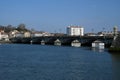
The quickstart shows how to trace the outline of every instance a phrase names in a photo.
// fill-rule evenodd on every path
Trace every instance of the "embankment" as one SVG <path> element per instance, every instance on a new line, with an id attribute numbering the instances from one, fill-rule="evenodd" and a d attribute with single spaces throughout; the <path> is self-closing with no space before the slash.
<path id="1" fill-rule="evenodd" d="M 112 44 L 110 48 L 109 47 L 109 52 L 113 52 L 120 53 L 120 33 L 116 36 L 115 36 Z"/>

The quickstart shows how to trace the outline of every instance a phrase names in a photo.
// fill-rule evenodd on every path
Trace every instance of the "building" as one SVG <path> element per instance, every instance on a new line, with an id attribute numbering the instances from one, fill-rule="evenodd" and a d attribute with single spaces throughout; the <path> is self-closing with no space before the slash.
<path id="1" fill-rule="evenodd" d="M 17 33 L 16 32 L 15 37 L 18 37 L 23 38 L 24 37 L 24 33 L 19 33 L 21 32 Z"/>
<path id="2" fill-rule="evenodd" d="M 31 33 L 29 32 L 25 32 L 24 35 L 24 37 L 31 37 Z"/>
<path id="3" fill-rule="evenodd" d="M 35 31 L 37 32 L 33 32 L 31 36 L 33 37 L 37 37 L 48 36 L 53 36 L 51 33 L 39 31 Z"/>
<path id="4" fill-rule="evenodd" d="M 113 34 L 113 31 L 105 31 L 101 32 L 98 32 L 97 35 L 100 36 L 113 36 L 114 32 Z"/>
<path id="5" fill-rule="evenodd" d="M 86 33 L 85 36 L 97 36 L 97 34 L 95 33 Z"/>
<path id="6" fill-rule="evenodd" d="M 74 36 L 83 36 L 84 34 L 84 28 L 79 26 L 68 26 L 67 29 L 67 35 Z"/>
<path id="7" fill-rule="evenodd" d="M 113 31 L 106 31 L 98 32 L 97 35 L 100 36 L 114 36 L 118 35 L 119 31 L 118 32 L 118 27 L 116 25 L 114 28 L 113 26 Z"/>
<path id="8" fill-rule="evenodd" d="M 0 30 L 0 41 L 9 41 L 9 37 L 7 33 L 4 32 L 4 30 Z"/>
<path id="9" fill-rule="evenodd" d="M 9 32 L 9 37 L 12 38 L 17 36 L 15 35 L 19 33 L 19 31 L 15 30 L 14 30 Z"/>

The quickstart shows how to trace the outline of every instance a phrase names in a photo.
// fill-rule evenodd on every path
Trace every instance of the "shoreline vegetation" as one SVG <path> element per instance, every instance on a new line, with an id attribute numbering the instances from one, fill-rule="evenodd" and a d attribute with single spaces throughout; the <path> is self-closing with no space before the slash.
<path id="1" fill-rule="evenodd" d="M 120 53 L 120 47 L 110 47 L 108 51 L 112 53 Z"/>

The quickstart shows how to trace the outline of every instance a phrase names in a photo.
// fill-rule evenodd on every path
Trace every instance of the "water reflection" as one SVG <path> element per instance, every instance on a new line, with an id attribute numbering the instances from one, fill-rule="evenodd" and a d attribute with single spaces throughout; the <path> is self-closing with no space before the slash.
<path id="1" fill-rule="evenodd" d="M 104 52 L 104 49 L 94 48 L 90 48 L 93 50 L 91 51 L 98 52 Z"/>
<path id="2" fill-rule="evenodd" d="M 120 80 L 120 54 L 113 53 L 111 54 L 112 60 L 112 64 L 113 76 L 113 80 Z"/>

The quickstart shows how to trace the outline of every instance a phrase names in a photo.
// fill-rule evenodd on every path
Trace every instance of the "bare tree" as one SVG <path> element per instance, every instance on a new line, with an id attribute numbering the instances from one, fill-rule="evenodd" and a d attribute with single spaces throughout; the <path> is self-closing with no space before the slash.
<path id="1" fill-rule="evenodd" d="M 25 32 L 23 31 L 28 31 L 26 28 L 25 24 L 19 24 L 17 28 L 18 31 L 22 31 Z"/>

